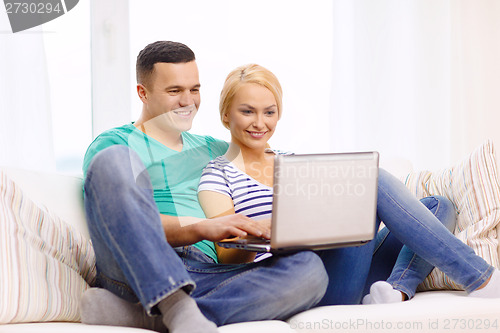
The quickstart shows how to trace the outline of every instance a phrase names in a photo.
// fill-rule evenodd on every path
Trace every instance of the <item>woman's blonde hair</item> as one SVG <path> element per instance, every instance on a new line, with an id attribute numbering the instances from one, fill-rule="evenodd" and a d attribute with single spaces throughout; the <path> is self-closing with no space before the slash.
<path id="1" fill-rule="evenodd" d="M 224 115 L 228 113 L 234 97 L 241 86 L 246 83 L 252 83 L 261 85 L 270 90 L 275 97 L 278 114 L 278 120 L 281 116 L 282 104 L 282 88 L 276 76 L 272 72 L 261 66 L 256 64 L 248 64 L 237 68 L 230 72 L 225 81 L 220 97 L 219 110 L 222 123 L 227 128 L 229 128 L 228 123 L 224 121 Z"/>

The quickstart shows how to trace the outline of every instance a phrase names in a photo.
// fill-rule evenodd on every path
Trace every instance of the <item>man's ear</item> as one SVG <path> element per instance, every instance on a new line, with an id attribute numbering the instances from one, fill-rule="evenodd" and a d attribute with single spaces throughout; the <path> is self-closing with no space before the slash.
<path id="1" fill-rule="evenodd" d="M 138 84 L 137 87 L 137 92 L 139 97 L 143 103 L 147 103 L 147 90 L 142 84 Z"/>

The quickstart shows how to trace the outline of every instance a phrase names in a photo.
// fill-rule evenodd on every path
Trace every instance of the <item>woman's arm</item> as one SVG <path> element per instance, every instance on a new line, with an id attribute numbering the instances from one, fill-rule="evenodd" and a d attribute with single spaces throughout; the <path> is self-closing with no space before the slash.
<path id="1" fill-rule="evenodd" d="M 210 222 L 214 221 L 218 218 L 236 216 L 243 216 L 239 214 L 235 215 L 235 211 L 233 203 L 230 197 L 220 193 L 212 191 L 200 191 L 198 194 L 200 204 Z M 218 259 L 220 263 L 229 264 L 237 263 L 252 262 L 255 258 L 256 253 L 243 250 L 222 248 L 216 244 L 216 248 Z M 256 229 L 258 233 L 252 232 L 250 234 L 261 237 L 270 238 L 270 232 L 267 224 L 260 223 L 246 217 L 248 225 Z M 234 236 L 242 236 L 234 234 Z"/>

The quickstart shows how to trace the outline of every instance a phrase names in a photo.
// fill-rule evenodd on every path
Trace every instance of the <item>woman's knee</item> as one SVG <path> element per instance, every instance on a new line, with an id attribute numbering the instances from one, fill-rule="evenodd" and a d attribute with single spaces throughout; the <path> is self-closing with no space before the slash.
<path id="1" fill-rule="evenodd" d="M 421 199 L 421 201 L 439 220 L 448 230 L 453 231 L 455 227 L 456 223 L 456 209 L 453 203 L 447 198 L 443 196 L 439 195 L 434 195 Z"/>

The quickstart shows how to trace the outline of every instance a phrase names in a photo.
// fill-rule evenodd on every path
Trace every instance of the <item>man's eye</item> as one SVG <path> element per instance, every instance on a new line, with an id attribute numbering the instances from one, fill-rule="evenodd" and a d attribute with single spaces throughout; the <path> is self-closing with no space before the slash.
<path id="1" fill-rule="evenodd" d="M 195 94 L 197 94 L 201 91 L 200 90 L 199 88 L 194 88 L 196 89 L 191 89 L 191 92 Z"/>
<path id="2" fill-rule="evenodd" d="M 179 90 L 169 90 L 168 92 L 171 94 L 177 94 L 181 91 Z"/>

